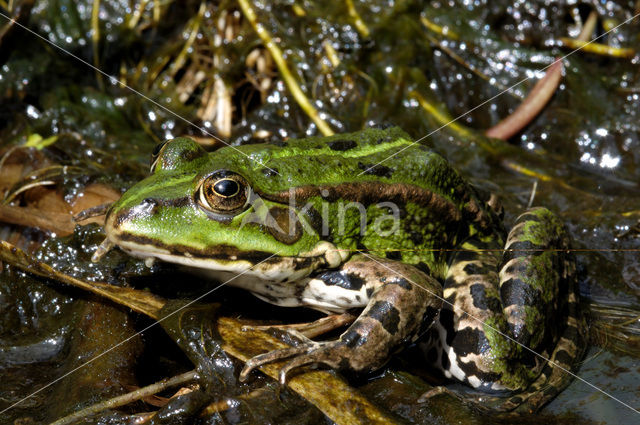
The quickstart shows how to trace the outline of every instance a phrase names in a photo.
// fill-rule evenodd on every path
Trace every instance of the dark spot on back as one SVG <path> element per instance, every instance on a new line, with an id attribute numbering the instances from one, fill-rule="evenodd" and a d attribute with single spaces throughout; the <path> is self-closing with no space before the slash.
<path id="1" fill-rule="evenodd" d="M 361 162 L 358 162 L 358 168 L 364 171 L 364 174 L 369 175 L 374 175 L 380 177 L 384 177 L 391 178 L 393 174 L 393 170 L 389 167 L 378 164 L 365 164 Z"/>
<path id="2" fill-rule="evenodd" d="M 475 264 L 477 263 L 468 263 L 463 269 L 464 272 L 470 275 L 485 275 L 491 272 L 491 268 L 486 266 Z"/>
<path id="3" fill-rule="evenodd" d="M 350 289 L 357 290 L 359 290 L 366 282 L 366 280 L 358 275 L 353 273 L 348 273 L 347 275 L 350 283 Z"/>
<path id="4" fill-rule="evenodd" d="M 279 175 L 278 169 L 274 168 L 269 168 L 265 167 L 260 170 L 262 174 L 266 177 L 272 177 L 278 175 Z"/>
<path id="5" fill-rule="evenodd" d="M 479 330 L 471 328 L 462 328 L 456 334 L 453 342 L 456 352 L 459 357 L 463 357 L 471 353 L 476 354 L 480 354 L 482 346 L 489 346 L 483 333 Z"/>
<path id="6" fill-rule="evenodd" d="M 528 241 L 517 241 L 508 246 L 508 250 L 504 252 L 503 262 L 505 264 L 512 259 L 522 257 L 533 256 L 537 256 L 542 255 L 543 251 L 540 246 L 534 244 Z"/>
<path id="7" fill-rule="evenodd" d="M 347 330 L 340 338 L 341 340 L 347 347 L 352 348 L 359 347 L 367 342 L 367 338 L 354 330 Z"/>
<path id="8" fill-rule="evenodd" d="M 541 294 L 534 288 L 520 279 L 516 278 L 512 278 L 502 283 L 500 290 L 500 295 L 505 307 L 512 305 L 522 306 L 533 305 L 538 305 L 540 296 Z"/>
<path id="9" fill-rule="evenodd" d="M 359 290 L 365 284 L 365 280 L 354 274 L 350 274 L 340 271 L 328 271 L 319 274 L 316 278 L 322 280 L 326 285 L 331 286 L 336 286 L 350 290 Z"/>
<path id="10" fill-rule="evenodd" d="M 380 322 L 384 329 L 392 335 L 396 334 L 398 330 L 398 326 L 400 319 L 399 311 L 390 303 L 386 301 L 377 301 L 367 313 L 367 316 L 372 318 Z"/>
<path id="11" fill-rule="evenodd" d="M 465 262 L 469 261 L 474 261 L 478 259 L 478 254 L 476 251 L 470 250 L 464 250 L 456 253 L 455 258 L 455 262 L 461 261 Z"/>
<path id="12" fill-rule="evenodd" d="M 406 279 L 401 277 L 395 279 L 388 283 L 393 284 L 395 284 L 406 290 L 412 290 L 413 286 L 413 284 Z"/>
<path id="13" fill-rule="evenodd" d="M 502 307 L 500 302 L 497 298 L 491 297 L 486 297 L 486 290 L 484 286 L 480 284 L 474 284 L 470 286 L 470 292 L 474 306 L 479 309 L 493 311 L 502 311 Z"/>
<path id="14" fill-rule="evenodd" d="M 340 139 L 341 140 L 336 140 L 329 142 L 328 141 L 328 145 L 331 150 L 338 151 L 346 151 L 354 148 L 358 145 L 357 144 L 356 142 L 352 140 Z"/>

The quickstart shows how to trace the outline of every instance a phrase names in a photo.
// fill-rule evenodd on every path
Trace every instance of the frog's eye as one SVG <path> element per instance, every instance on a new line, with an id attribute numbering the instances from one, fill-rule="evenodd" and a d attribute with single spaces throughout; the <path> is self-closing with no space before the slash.
<path id="1" fill-rule="evenodd" d="M 159 158 L 164 148 L 167 144 L 170 141 L 168 140 L 158 144 L 157 144 L 152 152 L 151 156 L 150 167 L 150 173 L 154 173 Z"/>
<path id="2" fill-rule="evenodd" d="M 204 208 L 210 211 L 227 214 L 238 212 L 244 208 L 247 204 L 249 187 L 245 179 L 240 175 L 226 171 L 219 171 L 207 177 L 200 185 L 197 192 L 197 202 Z"/>

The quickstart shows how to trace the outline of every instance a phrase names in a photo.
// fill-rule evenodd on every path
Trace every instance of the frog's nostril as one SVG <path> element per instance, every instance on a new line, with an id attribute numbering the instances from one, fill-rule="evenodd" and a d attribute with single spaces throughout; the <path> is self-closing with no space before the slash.
<path id="1" fill-rule="evenodd" d="M 148 214 L 153 214 L 156 210 L 156 209 L 159 204 L 159 203 L 156 199 L 150 198 L 146 198 L 144 199 L 143 199 L 139 206 L 139 210 L 144 212 Z"/>

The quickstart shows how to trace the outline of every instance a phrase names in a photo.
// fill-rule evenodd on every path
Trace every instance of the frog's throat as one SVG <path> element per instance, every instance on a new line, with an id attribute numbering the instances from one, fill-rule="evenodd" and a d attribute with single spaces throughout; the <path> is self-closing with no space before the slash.
<path id="1" fill-rule="evenodd" d="M 224 248 L 214 256 L 195 256 L 187 252 L 175 253 L 157 246 L 137 243 L 132 241 L 112 240 L 115 245 L 132 256 L 144 259 L 151 258 L 182 265 L 215 276 L 218 271 L 220 275 L 237 275 L 241 274 L 275 282 L 295 281 L 307 276 L 316 270 L 323 268 L 335 268 L 348 259 L 350 252 L 337 249 L 332 243 L 325 241 L 320 242 L 310 251 L 301 253 L 296 256 L 278 256 L 277 253 L 260 258 L 248 256 L 242 259 L 242 254 L 232 254 L 224 255 Z"/>

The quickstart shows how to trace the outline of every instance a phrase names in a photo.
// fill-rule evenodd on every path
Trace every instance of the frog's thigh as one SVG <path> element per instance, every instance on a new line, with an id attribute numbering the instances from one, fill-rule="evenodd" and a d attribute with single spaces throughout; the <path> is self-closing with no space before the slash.
<path id="1" fill-rule="evenodd" d="M 438 281 L 413 267 L 399 262 L 363 256 L 358 256 L 343 265 L 342 271 L 347 275 L 359 277 L 362 281 L 361 289 L 368 298 L 368 303 L 358 318 L 336 341 L 321 343 L 321 347 L 295 359 L 287 368 L 288 370 L 311 362 L 323 363 L 335 368 L 364 372 L 372 371 L 382 366 L 388 359 L 390 355 L 404 343 L 416 338 L 425 328 L 431 325 L 441 307 L 442 288 Z"/>
<path id="2" fill-rule="evenodd" d="M 562 224 L 556 216 L 545 208 L 534 208 L 522 214 L 509 234 L 500 271 L 500 294 L 511 333 L 514 339 L 532 349 L 545 345 L 545 340 L 555 340 L 558 336 L 546 333 L 562 330 L 555 322 L 563 319 L 562 314 L 566 301 L 576 302 L 575 295 L 569 288 L 573 283 L 573 271 L 575 266 L 565 251 L 568 247 L 568 238 Z"/>
<path id="3" fill-rule="evenodd" d="M 502 354 L 494 352 L 485 332 L 485 324 L 502 332 L 508 330 L 504 319 L 498 287 L 498 266 L 500 255 L 491 243 L 486 244 L 476 240 L 468 240 L 461 245 L 462 250 L 456 253 L 452 258 L 445 281 L 444 295 L 446 302 L 441 311 L 438 325 L 434 330 L 437 334 L 428 348 L 427 358 L 443 371 L 446 378 L 454 378 L 467 383 L 476 388 L 483 388 L 489 390 L 498 390 L 502 388 L 493 385 L 501 376 L 494 371 L 493 364 L 495 357 Z M 501 341 L 501 347 L 508 351 L 511 344 L 509 340 Z"/>
<path id="4" fill-rule="evenodd" d="M 372 370 L 382 366 L 392 352 L 405 342 L 413 341 L 432 324 L 442 306 L 442 286 L 437 280 L 412 266 L 394 261 L 361 257 L 361 260 L 354 260 L 345 265 L 346 269 L 366 276 L 366 285 L 371 297 L 367 306 L 356 321 L 341 335 L 340 340 L 358 354 L 349 356 L 350 370 Z"/>

